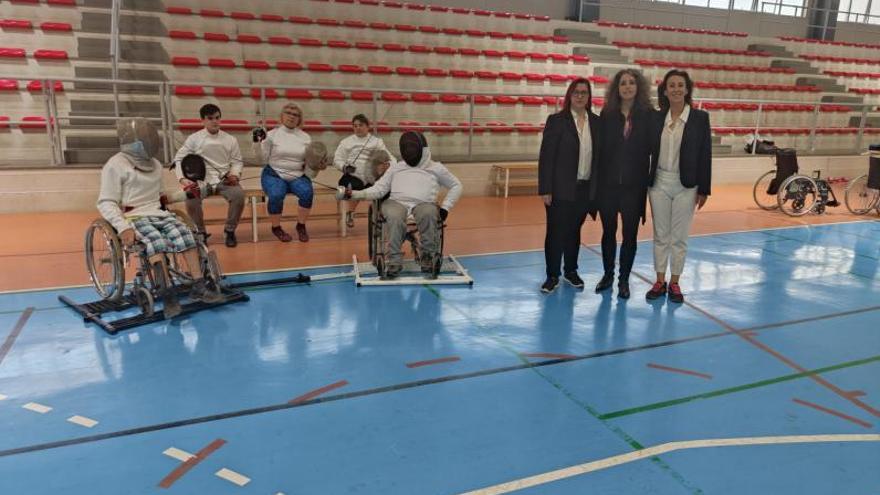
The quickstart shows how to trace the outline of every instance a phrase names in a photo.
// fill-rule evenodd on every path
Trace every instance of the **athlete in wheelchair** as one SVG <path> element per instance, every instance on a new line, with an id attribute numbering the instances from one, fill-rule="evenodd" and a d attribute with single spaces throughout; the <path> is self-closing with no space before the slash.
<path id="1" fill-rule="evenodd" d="M 163 316 L 168 319 L 181 313 L 180 297 L 185 295 L 199 303 L 216 304 L 224 301 L 219 267 L 215 254 L 208 252 L 201 234 L 195 234 L 194 226 L 187 225 L 188 217 L 165 210 L 162 198 L 162 166 L 156 158 L 160 145 L 159 135 L 153 125 L 143 118 L 121 119 L 117 128 L 121 151 L 109 159 L 102 170 L 100 191 L 97 207 L 102 217 L 91 224 L 86 236 L 86 259 L 91 278 L 99 294 L 107 301 L 120 302 L 119 306 L 110 309 L 118 310 L 126 306 L 124 299 L 126 261 L 132 257 L 139 261 L 129 299 L 131 305 L 138 304 L 146 316 L 153 316 L 153 302 L 161 299 Z"/>
<path id="2" fill-rule="evenodd" d="M 450 210 L 460 197 L 462 190 L 461 182 L 442 164 L 432 160 L 429 147 L 424 135 L 418 132 L 408 131 L 400 137 L 400 149 L 402 161 L 392 165 L 371 187 L 358 191 L 349 188 L 341 189 L 337 195 L 338 199 L 373 200 L 370 214 L 369 245 L 371 258 L 381 278 L 386 280 L 398 277 L 403 269 L 403 245 L 408 239 L 412 245 L 415 257 L 423 272 L 431 278 L 437 278 L 443 263 L 443 239 L 444 223 Z M 441 185 L 449 190 L 441 205 L 436 203 Z M 414 225 L 412 229 L 408 227 L 410 216 Z"/>

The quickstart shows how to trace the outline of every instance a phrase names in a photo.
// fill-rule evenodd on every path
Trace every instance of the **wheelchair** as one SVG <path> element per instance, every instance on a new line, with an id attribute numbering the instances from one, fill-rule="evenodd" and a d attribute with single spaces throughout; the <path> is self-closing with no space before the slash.
<path id="1" fill-rule="evenodd" d="M 753 187 L 753 198 L 757 206 L 764 210 L 771 211 L 779 208 L 779 203 L 777 198 L 779 187 L 787 178 L 798 173 L 798 164 L 795 150 L 777 148 L 770 144 L 759 148 L 759 154 L 767 154 L 772 156 L 774 168 L 765 173 L 758 178 Z M 764 141 L 759 141 L 759 143 L 771 143 Z M 747 144 L 746 150 L 751 149 Z"/>
<path id="2" fill-rule="evenodd" d="M 880 215 L 880 154 L 880 146 L 875 144 L 869 146 L 869 151 L 872 155 L 869 160 L 869 172 L 860 176 L 851 181 L 847 186 L 845 192 L 845 203 L 850 212 L 856 215 L 863 215 L 869 213 L 873 208 Z"/>
<path id="3" fill-rule="evenodd" d="M 382 200 L 371 201 L 368 214 L 368 251 L 369 257 L 381 280 L 388 280 L 387 271 L 387 236 L 385 227 L 386 221 L 381 211 Z M 403 246 L 409 246 L 409 250 L 415 264 L 421 268 L 423 251 L 421 246 L 418 228 L 411 214 L 407 216 L 406 233 Z M 445 234 L 445 222 L 438 216 L 438 226 L 440 237 L 440 248 L 431 261 L 431 272 L 425 272 L 429 279 L 437 279 L 442 269 Z"/>
<path id="4" fill-rule="evenodd" d="M 83 304 L 77 303 L 62 295 L 59 299 L 82 315 L 85 321 L 92 321 L 109 333 L 114 334 L 121 330 L 175 316 L 165 315 L 164 304 L 162 310 L 157 310 L 156 304 L 172 296 L 176 300 L 185 296 L 190 290 L 195 280 L 182 253 L 165 253 L 163 262 L 151 263 L 142 244 L 136 241 L 132 247 L 124 247 L 118 234 L 111 224 L 101 217 L 91 223 L 85 233 L 85 261 L 91 282 L 101 299 L 97 301 Z M 187 215 L 182 212 L 171 210 L 194 234 L 199 261 L 208 289 L 219 293 L 223 296 L 219 302 L 210 303 L 195 301 L 180 305 L 180 315 L 237 301 L 245 301 L 249 298 L 242 292 L 227 286 L 215 252 L 208 250 L 203 235 L 199 233 Z M 136 307 L 140 309 L 140 315 L 108 321 L 100 317 L 103 313 L 123 311 Z M 126 285 L 126 269 L 133 261 L 135 273 L 131 283 Z"/>

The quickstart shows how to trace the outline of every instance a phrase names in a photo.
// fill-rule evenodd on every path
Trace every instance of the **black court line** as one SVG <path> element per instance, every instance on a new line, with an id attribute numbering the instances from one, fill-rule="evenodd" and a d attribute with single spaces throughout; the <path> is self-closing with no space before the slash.
<path id="1" fill-rule="evenodd" d="M 2 363 L 14 344 L 16 339 L 20 334 L 24 326 L 34 311 L 34 307 L 27 307 L 18 320 L 16 324 L 0 348 L 0 365 Z"/>
<path id="2" fill-rule="evenodd" d="M 739 333 L 761 329 L 769 330 L 786 326 L 785 321 L 765 326 L 733 332 L 725 330 L 713 333 L 581 355 L 568 356 L 536 362 L 528 362 L 515 365 L 431 378 L 333 395 L 329 395 L 291 404 L 287 402 L 271 405 L 191 418 L 101 434 L 33 445 L 0 451 L 0 457 L 4 457 L 106 440 L 240 417 L 248 416 L 330 402 L 404 390 L 435 384 L 457 381 L 509 372 L 622 354 L 735 335 Z M 790 324 L 880 310 L 880 305 L 872 307 L 838 313 L 802 320 L 793 320 Z"/>

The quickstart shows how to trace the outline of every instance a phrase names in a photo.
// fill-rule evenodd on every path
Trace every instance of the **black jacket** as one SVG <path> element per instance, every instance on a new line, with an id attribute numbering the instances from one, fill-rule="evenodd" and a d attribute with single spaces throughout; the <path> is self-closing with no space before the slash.
<path id="1" fill-rule="evenodd" d="M 632 113 L 632 127 L 629 138 L 625 140 L 623 134 L 625 122 L 624 116 L 618 112 L 603 113 L 600 117 L 602 142 L 599 166 L 599 180 L 600 186 L 617 186 L 647 188 L 651 163 L 650 157 L 653 143 L 652 132 L 655 111 L 651 110 L 637 110 Z"/>
<path id="2" fill-rule="evenodd" d="M 697 194 L 709 196 L 711 193 L 712 151 L 710 121 L 708 112 L 691 108 L 683 133 L 680 150 L 679 166 L 680 172 L 680 179 L 683 186 L 688 188 L 697 187 Z M 653 136 L 653 148 L 649 181 L 649 185 L 653 185 L 659 160 L 660 140 L 668 111 L 659 111 L 655 116 L 652 132 Z"/>
<path id="3" fill-rule="evenodd" d="M 563 110 L 548 117 L 544 128 L 538 163 L 539 180 L 538 191 L 541 195 L 550 194 L 555 198 L 565 201 L 587 201 L 592 204 L 596 198 L 597 180 L 591 180 L 588 198 L 576 197 L 578 164 L 579 160 L 580 140 L 574 119 L 570 111 Z M 587 111 L 592 144 L 591 179 L 594 178 L 599 166 L 599 157 L 601 150 L 599 117 L 589 110 Z M 595 207 L 591 206 L 589 211 L 595 212 Z"/>

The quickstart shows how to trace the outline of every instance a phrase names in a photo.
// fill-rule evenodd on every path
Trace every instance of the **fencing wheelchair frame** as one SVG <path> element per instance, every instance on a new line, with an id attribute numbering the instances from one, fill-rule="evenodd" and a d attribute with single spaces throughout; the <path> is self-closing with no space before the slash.
<path id="1" fill-rule="evenodd" d="M 130 328 L 166 319 L 163 309 L 156 309 L 157 303 L 162 302 L 164 294 L 172 294 L 179 299 L 186 295 L 195 281 L 191 274 L 185 269 L 186 262 L 182 253 L 165 253 L 164 267 L 161 262 L 151 264 L 141 243 L 137 242 L 131 247 L 124 247 L 116 230 L 104 218 L 98 218 L 91 223 L 85 234 L 85 261 L 93 286 L 101 299 L 90 303 L 77 303 L 61 294 L 59 300 L 79 313 L 86 322 L 92 322 L 111 334 Z M 171 210 L 195 235 L 196 247 L 204 278 L 211 289 L 219 292 L 223 298 L 217 302 L 192 301 L 181 305 L 180 316 L 213 307 L 249 299 L 247 295 L 226 284 L 215 252 L 208 250 L 204 240 L 187 216 L 182 212 Z M 101 317 L 105 313 L 124 311 L 136 307 L 140 309 L 140 314 L 109 321 Z M 131 284 L 127 285 L 125 279 L 125 268 L 133 258 L 137 264 L 135 274 Z"/>
<path id="2" fill-rule="evenodd" d="M 473 285 L 473 280 L 467 271 L 452 254 L 444 255 L 446 223 L 441 219 L 439 221 L 440 249 L 432 263 L 432 270 L 429 274 L 422 272 L 420 259 L 422 252 L 418 228 L 411 216 L 407 217 L 406 235 L 402 247 L 409 245 L 411 254 L 404 253 L 404 259 L 401 272 L 394 278 L 387 277 L 387 244 L 386 221 L 381 211 L 382 200 L 373 200 L 370 205 L 368 216 L 368 244 L 369 262 L 359 264 L 356 254 L 353 258 L 355 281 L 357 286 L 368 285 L 383 285 L 460 284 Z"/>

